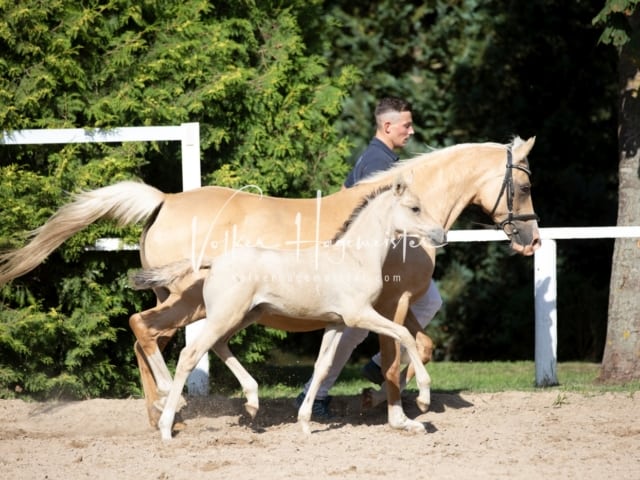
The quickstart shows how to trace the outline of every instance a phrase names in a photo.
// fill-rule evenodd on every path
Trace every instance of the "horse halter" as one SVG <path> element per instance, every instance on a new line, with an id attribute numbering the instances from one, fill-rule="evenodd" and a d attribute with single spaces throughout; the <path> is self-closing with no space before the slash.
<path id="1" fill-rule="evenodd" d="M 519 233 L 514 221 L 525 221 L 534 220 L 538 221 L 539 217 L 534 213 L 530 214 L 514 215 L 513 210 L 513 201 L 515 193 L 513 179 L 513 168 L 524 171 L 530 177 L 532 172 L 526 167 L 519 165 L 514 165 L 512 155 L 512 144 L 507 146 L 507 157 L 506 170 L 500 192 L 493 208 L 489 215 L 492 219 L 503 195 L 506 195 L 508 214 L 506 219 L 499 223 L 495 222 L 496 229 L 501 229 L 510 237 Z"/>

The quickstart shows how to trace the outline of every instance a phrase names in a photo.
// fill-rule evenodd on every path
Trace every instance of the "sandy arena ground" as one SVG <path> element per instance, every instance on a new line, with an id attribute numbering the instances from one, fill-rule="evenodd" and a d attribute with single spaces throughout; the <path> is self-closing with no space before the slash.
<path id="1" fill-rule="evenodd" d="M 142 399 L 115 400 L 103 399 L 66 403 L 28 403 L 17 400 L 0 400 L 0 478 L 20 480 L 38 479 L 65 480 L 94 479 L 194 479 L 207 478 L 244 480 L 307 479 L 495 479 L 640 479 L 640 394 L 614 393 L 588 395 L 547 391 L 484 394 L 433 394 L 431 411 L 421 415 L 414 404 L 415 394 L 405 397 L 406 413 L 426 424 L 427 434 L 417 435 L 392 430 L 386 425 L 386 407 L 361 412 L 359 397 L 335 397 L 332 405 L 336 415 L 330 423 L 313 423 L 314 432 L 306 438 L 296 423 L 292 399 L 264 400 L 254 425 L 248 425 L 242 413 L 242 400 L 222 397 L 192 398 L 181 414 L 187 426 L 168 444 L 162 443 L 158 432 L 149 426 Z"/>

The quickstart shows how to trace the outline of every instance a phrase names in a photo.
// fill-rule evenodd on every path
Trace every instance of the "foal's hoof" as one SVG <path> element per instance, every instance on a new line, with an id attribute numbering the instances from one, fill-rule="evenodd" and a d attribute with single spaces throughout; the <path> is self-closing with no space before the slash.
<path id="1" fill-rule="evenodd" d="M 416 399 L 416 403 L 421 412 L 424 413 L 428 411 L 430 404 L 430 397 L 426 399 L 424 399 L 419 397 Z"/>
<path id="2" fill-rule="evenodd" d="M 245 403 L 244 406 L 245 410 L 248 414 L 252 420 L 256 417 L 258 411 L 258 407 L 253 405 L 248 404 L 250 403 Z"/>
<path id="3" fill-rule="evenodd" d="M 310 422 L 307 420 L 300 420 L 299 418 L 298 423 L 300 424 L 303 434 L 307 436 L 311 435 L 311 431 Z"/>

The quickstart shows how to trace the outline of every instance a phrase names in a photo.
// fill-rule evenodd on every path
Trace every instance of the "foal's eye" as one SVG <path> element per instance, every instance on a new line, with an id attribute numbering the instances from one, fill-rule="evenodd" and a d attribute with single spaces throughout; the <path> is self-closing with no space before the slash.
<path id="1" fill-rule="evenodd" d="M 414 213 L 420 213 L 420 207 L 416 206 L 412 206 L 414 207 L 411 207 L 411 211 Z"/>

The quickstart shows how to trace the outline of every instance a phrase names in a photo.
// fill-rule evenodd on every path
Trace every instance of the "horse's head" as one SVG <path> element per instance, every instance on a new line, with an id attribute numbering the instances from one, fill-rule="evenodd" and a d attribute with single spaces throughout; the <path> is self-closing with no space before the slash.
<path id="1" fill-rule="evenodd" d="M 505 155 L 506 161 L 503 174 L 492 176 L 479 198 L 481 207 L 489 214 L 496 226 L 504 231 L 511 241 L 511 247 L 514 252 L 524 255 L 532 255 L 540 246 L 540 237 L 538 229 L 538 217 L 534 211 L 531 195 L 530 169 L 527 157 L 535 142 L 535 136 L 523 142 L 518 136 L 506 149 Z"/>
<path id="2" fill-rule="evenodd" d="M 396 231 L 402 232 L 408 235 L 420 237 L 428 241 L 434 247 L 443 246 L 446 242 L 446 233 L 444 229 L 429 213 L 418 196 L 410 188 L 411 179 L 405 181 L 402 177 L 398 177 L 394 182 L 392 188 L 393 194 L 396 200 L 396 204 L 394 209 L 392 223 Z"/>

